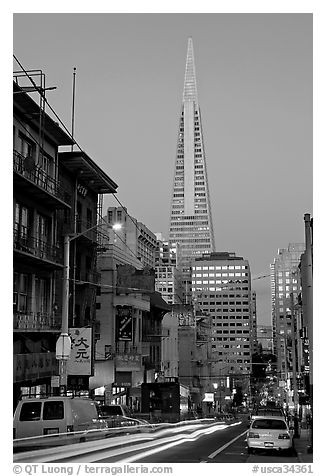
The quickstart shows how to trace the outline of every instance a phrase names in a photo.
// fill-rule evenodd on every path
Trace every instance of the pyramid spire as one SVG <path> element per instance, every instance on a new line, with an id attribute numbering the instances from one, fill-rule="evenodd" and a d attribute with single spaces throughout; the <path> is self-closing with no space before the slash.
<path id="1" fill-rule="evenodd" d="M 183 101 L 191 101 L 198 102 L 197 91 L 196 79 L 195 66 L 194 57 L 192 37 L 189 37 L 188 40 L 187 57 L 186 62 L 186 66 L 184 82 Z"/>
<path id="2" fill-rule="evenodd" d="M 196 258 L 214 251 L 215 249 L 213 226 L 208 185 L 208 179 L 200 107 L 198 101 L 192 38 L 188 38 L 188 42 L 186 66 L 184 81 L 183 100 L 179 122 L 172 197 L 171 201 L 169 239 L 170 242 L 179 244 L 179 251 L 178 260 L 182 272 L 181 280 L 187 284 L 187 290 L 191 281 L 191 264 Z"/>

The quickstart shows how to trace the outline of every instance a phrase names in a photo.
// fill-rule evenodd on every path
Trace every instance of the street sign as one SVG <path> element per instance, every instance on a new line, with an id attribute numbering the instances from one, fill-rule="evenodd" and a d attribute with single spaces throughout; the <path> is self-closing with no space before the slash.
<path id="1" fill-rule="evenodd" d="M 67 360 L 70 358 L 71 348 L 71 340 L 68 334 L 61 334 L 58 339 L 56 343 L 56 359 L 59 360 Z"/>
<path id="2" fill-rule="evenodd" d="M 55 376 L 51 376 L 51 386 L 52 388 L 57 387 L 61 386 L 60 385 L 60 376 L 54 375 Z"/>

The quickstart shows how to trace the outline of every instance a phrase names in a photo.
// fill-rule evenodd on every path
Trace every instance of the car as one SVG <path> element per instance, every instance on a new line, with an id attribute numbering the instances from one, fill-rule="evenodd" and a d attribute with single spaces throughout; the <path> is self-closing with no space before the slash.
<path id="1" fill-rule="evenodd" d="M 280 407 L 259 407 L 251 413 L 248 417 L 248 426 L 249 428 L 251 422 L 255 419 L 259 417 L 266 416 L 278 416 L 282 418 L 286 419 L 286 416 L 284 410 Z"/>
<path id="2" fill-rule="evenodd" d="M 100 405 L 100 413 L 103 418 L 117 417 L 127 417 L 131 418 L 132 416 L 131 412 L 127 406 L 125 405 L 115 404 L 112 404 L 108 405 Z"/>
<path id="3" fill-rule="evenodd" d="M 127 406 L 123 405 L 116 404 L 116 405 L 110 404 L 112 405 L 100 405 L 99 410 L 100 418 L 106 421 L 108 428 L 122 427 L 139 426 L 148 426 L 149 422 L 143 419 L 138 418 L 133 416 L 131 412 Z"/>
<path id="4" fill-rule="evenodd" d="M 52 435 L 64 433 L 69 434 L 76 432 L 100 429 L 101 430 L 107 428 L 106 422 L 100 418 L 98 411 L 98 406 L 91 398 L 77 397 L 53 396 L 48 397 L 44 396 L 23 399 L 19 401 L 15 410 L 13 422 L 14 439 L 16 439 L 46 435 Z"/>
<path id="5" fill-rule="evenodd" d="M 293 442 L 291 433 L 288 425 L 284 417 L 267 415 L 265 416 L 257 416 L 252 420 L 248 431 L 247 432 L 247 446 L 248 454 L 252 454 L 257 450 L 277 450 L 286 452 L 291 455 L 293 451 Z"/>

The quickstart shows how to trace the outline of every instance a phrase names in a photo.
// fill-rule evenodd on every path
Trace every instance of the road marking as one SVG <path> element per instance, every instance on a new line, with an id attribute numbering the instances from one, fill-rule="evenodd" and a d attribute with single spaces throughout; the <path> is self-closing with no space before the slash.
<path id="1" fill-rule="evenodd" d="M 212 459 L 218 454 L 222 452 L 222 451 L 233 443 L 245 434 L 247 433 L 247 430 L 245 430 L 245 431 L 233 439 L 229 442 L 227 443 L 217 450 L 209 455 L 208 458 Z"/>

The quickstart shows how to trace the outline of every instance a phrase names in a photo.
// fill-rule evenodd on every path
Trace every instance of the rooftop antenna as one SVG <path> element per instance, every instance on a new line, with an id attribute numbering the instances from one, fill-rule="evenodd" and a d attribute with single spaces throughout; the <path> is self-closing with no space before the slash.
<path id="1" fill-rule="evenodd" d="M 72 133 L 71 131 L 72 139 L 74 139 L 74 131 L 75 113 L 75 97 L 76 79 L 76 67 L 74 67 L 73 70 L 73 81 L 72 100 L 72 123 L 71 127 Z M 72 152 L 73 150 L 74 144 L 72 144 L 71 149 Z"/>

